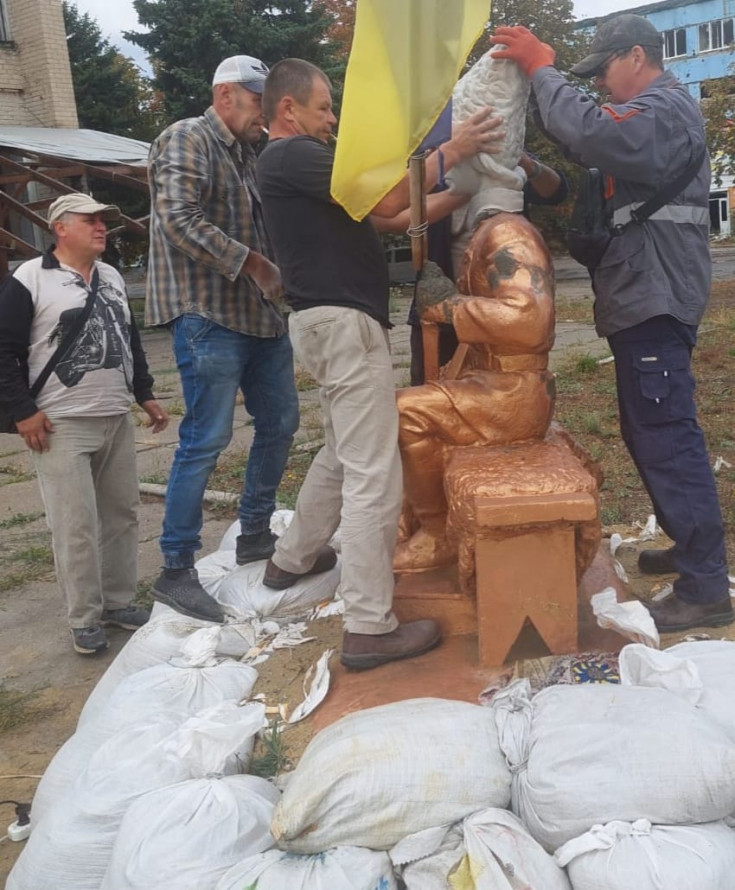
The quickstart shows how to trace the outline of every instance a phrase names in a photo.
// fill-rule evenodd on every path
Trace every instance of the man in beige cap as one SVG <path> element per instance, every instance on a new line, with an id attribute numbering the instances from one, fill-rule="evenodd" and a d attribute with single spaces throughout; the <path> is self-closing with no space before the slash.
<path id="1" fill-rule="evenodd" d="M 153 143 L 148 161 L 151 193 L 151 240 L 146 315 L 148 324 L 168 326 L 181 379 L 186 412 L 179 428 L 179 443 L 169 477 L 161 543 L 163 570 L 153 588 L 153 597 L 188 616 L 222 622 L 221 606 L 201 587 L 194 564 L 196 551 L 201 547 L 202 499 L 219 455 L 231 440 L 236 397 L 240 390 L 254 426 L 239 508 L 240 534 L 235 545 L 238 565 L 268 558 L 273 554 L 275 537 L 269 527 L 276 494 L 299 419 L 290 343 L 283 317 L 271 298 L 280 294 L 281 283 L 266 233 L 254 173 L 255 156 L 252 145 L 260 140 L 264 125 L 260 99 L 268 68 L 255 57 L 240 55 L 223 60 L 213 75 L 212 102 L 202 116 L 174 122 Z M 331 550 L 325 553 L 319 570 L 331 569 L 337 558 Z"/>
<path id="2" fill-rule="evenodd" d="M 153 433 L 163 430 L 169 421 L 165 411 L 154 398 L 150 374 L 120 273 L 98 259 L 106 247 L 106 223 L 120 218 L 118 207 L 101 204 L 86 194 L 74 193 L 60 197 L 49 206 L 48 221 L 56 241 L 43 256 L 22 264 L 0 284 L 0 409 L 10 415 L 33 457 L 53 543 L 57 579 L 66 601 L 74 648 L 81 654 L 93 654 L 108 647 L 103 624 L 133 630 L 148 621 L 149 613 L 132 605 L 137 585 L 137 529 L 138 483 L 131 402 L 134 398 L 147 414 Z"/>

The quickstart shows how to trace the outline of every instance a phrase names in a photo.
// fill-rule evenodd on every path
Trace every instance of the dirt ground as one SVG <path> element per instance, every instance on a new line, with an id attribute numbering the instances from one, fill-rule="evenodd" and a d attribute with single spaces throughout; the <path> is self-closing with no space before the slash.
<path id="1" fill-rule="evenodd" d="M 79 712 L 89 692 L 129 637 L 124 630 L 109 630 L 110 650 L 90 659 L 73 653 L 50 563 L 49 539 L 30 461 L 14 436 L 0 436 L 0 800 L 30 801 L 39 777 L 56 751 L 74 731 Z M 277 651 L 269 660 L 258 666 L 259 676 L 256 692 L 264 693 L 268 706 L 286 705 L 291 709 L 301 700 L 303 676 L 326 648 L 340 648 L 341 621 L 334 618 L 311 623 L 308 631 L 318 639 L 299 647 Z M 164 479 L 176 441 L 176 422 L 182 413 L 178 381 L 166 334 L 144 332 L 144 342 L 157 382 L 157 393 L 166 401 L 174 421 L 163 437 L 155 438 L 140 426 L 137 447 L 141 482 L 154 484 Z M 159 572 L 158 538 L 162 513 L 161 498 L 144 496 L 140 511 L 140 590 L 144 594 Z M 586 325 L 569 324 L 559 328 L 559 350 L 585 343 L 585 350 L 597 354 L 605 348 Z M 204 554 L 216 548 L 233 515 L 221 507 L 207 509 L 203 533 Z M 632 594 L 646 600 L 652 592 L 651 578 L 640 578 L 635 567 L 636 546 L 623 547 L 619 556 L 629 574 Z M 407 373 L 408 329 L 400 322 L 392 334 L 397 385 L 404 385 Z M 294 764 L 313 732 L 308 722 L 283 731 L 287 758 Z M 252 429 L 242 407 L 238 409 L 231 451 L 248 447 Z M 313 418 L 314 393 L 302 393 L 302 442 L 314 438 Z M 24 844 L 7 841 L 0 842 L 0 879 L 4 879 Z M 14 818 L 13 806 L 0 804 L 0 838 Z M 586 281 L 570 280 L 567 290 L 582 298 L 590 296 Z M 637 530 L 624 525 L 608 528 L 625 536 L 637 534 Z M 396 322 L 405 319 L 405 305 L 396 308 Z"/>

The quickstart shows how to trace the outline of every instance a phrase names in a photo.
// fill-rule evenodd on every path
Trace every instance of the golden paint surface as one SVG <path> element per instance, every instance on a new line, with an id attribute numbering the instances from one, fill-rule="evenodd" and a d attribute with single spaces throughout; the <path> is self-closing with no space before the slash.
<path id="1" fill-rule="evenodd" d="M 421 309 L 423 322 L 450 321 L 460 342 L 456 360 L 446 365 L 438 379 L 397 393 L 400 422 L 399 440 L 404 470 L 404 514 L 393 568 L 399 573 L 423 572 L 459 560 L 463 587 L 470 583 L 474 543 L 467 544 L 474 518 L 474 499 L 486 481 L 494 495 L 589 491 L 597 497 L 597 478 L 578 446 L 558 429 L 544 442 L 552 418 L 555 398 L 554 375 L 547 370 L 548 354 L 554 342 L 554 273 L 551 257 L 540 233 L 528 220 L 518 214 L 500 213 L 480 223 L 467 250 L 458 282 L 458 293 Z M 590 563 L 599 540 L 599 523 L 594 531 L 581 525 L 577 533 L 578 569 Z M 529 442 L 536 443 L 536 449 L 505 447 Z M 455 470 L 460 459 L 467 462 L 467 474 Z M 451 461 L 455 471 L 445 479 L 446 466 Z"/>

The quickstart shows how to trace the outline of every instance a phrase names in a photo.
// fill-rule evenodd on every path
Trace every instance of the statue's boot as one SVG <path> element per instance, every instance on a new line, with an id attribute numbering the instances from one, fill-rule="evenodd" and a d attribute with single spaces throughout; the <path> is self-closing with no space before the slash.
<path id="1" fill-rule="evenodd" d="M 394 572 L 398 574 L 418 573 L 440 568 L 455 562 L 457 558 L 457 551 L 455 546 L 451 544 L 444 533 L 431 534 L 423 526 L 406 541 L 399 544 L 396 548 L 393 565 Z"/>

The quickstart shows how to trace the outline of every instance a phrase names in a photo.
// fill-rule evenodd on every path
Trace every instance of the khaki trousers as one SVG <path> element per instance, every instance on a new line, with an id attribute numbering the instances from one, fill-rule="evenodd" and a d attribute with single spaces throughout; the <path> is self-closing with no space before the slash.
<path id="1" fill-rule="evenodd" d="M 345 603 L 344 629 L 354 633 L 379 634 L 392 631 L 398 624 L 391 610 L 394 584 L 392 568 L 402 496 L 402 474 L 398 443 L 398 424 L 393 373 L 387 331 L 375 320 L 358 310 L 327 305 L 291 313 L 289 327 L 294 349 L 300 361 L 319 383 L 325 430 L 325 444 L 314 459 L 299 494 L 293 523 L 277 543 L 274 561 L 280 568 L 292 572 L 309 571 L 319 550 L 341 524 L 342 570 L 340 591 Z"/>
<path id="2" fill-rule="evenodd" d="M 105 417 L 71 417 L 54 419 L 49 451 L 41 453 L 32 452 L 52 539 L 57 581 L 67 604 L 69 625 L 73 628 L 87 627 L 99 623 L 103 609 L 117 609 L 129 605 L 136 594 L 138 533 L 137 512 L 139 502 L 133 419 L 129 413 Z"/>

